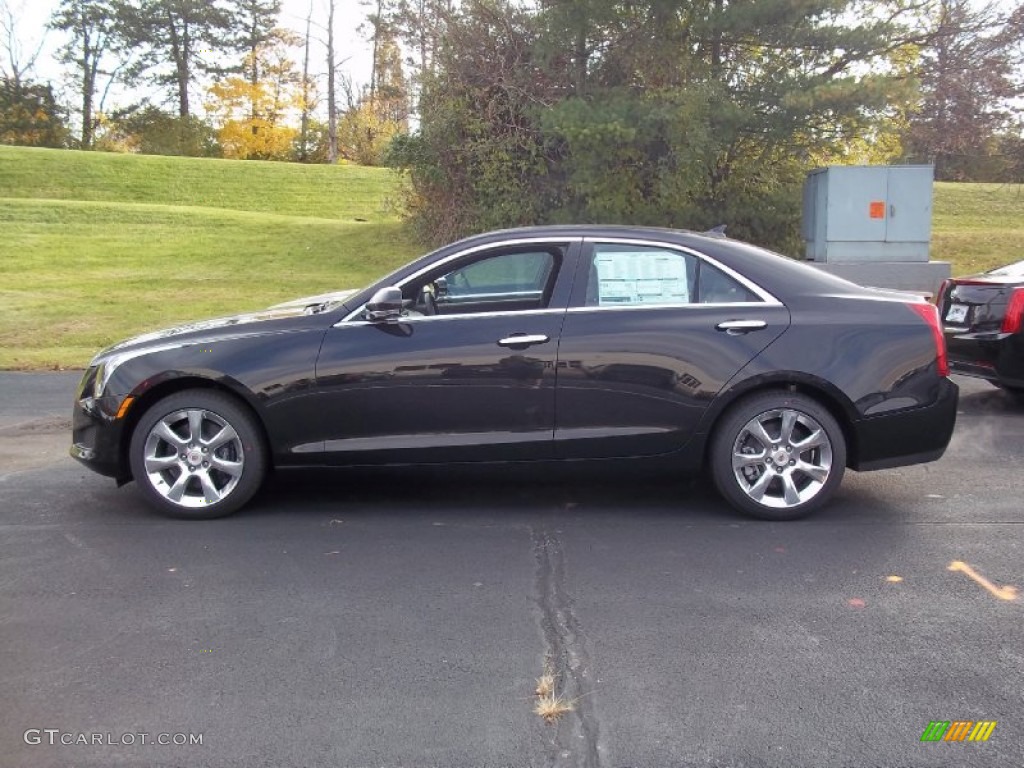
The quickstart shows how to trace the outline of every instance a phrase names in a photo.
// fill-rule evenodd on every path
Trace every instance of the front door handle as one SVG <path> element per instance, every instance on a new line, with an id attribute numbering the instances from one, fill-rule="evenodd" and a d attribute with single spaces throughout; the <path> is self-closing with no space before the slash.
<path id="1" fill-rule="evenodd" d="M 496 342 L 499 346 L 516 348 L 521 347 L 527 347 L 533 345 L 545 343 L 550 340 L 547 335 L 539 334 L 520 334 L 511 335 Z"/>
<path id="2" fill-rule="evenodd" d="M 720 331 L 724 331 L 731 335 L 745 334 L 752 331 L 764 329 L 767 325 L 767 322 L 763 320 L 729 320 L 717 324 L 716 329 Z"/>

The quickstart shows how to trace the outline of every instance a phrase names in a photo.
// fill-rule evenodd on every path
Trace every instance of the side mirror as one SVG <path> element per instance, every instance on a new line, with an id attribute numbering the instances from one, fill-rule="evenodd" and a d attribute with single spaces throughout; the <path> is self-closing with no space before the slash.
<path id="1" fill-rule="evenodd" d="M 365 318 L 371 322 L 394 322 L 400 317 L 403 307 L 403 297 L 400 289 L 396 287 L 386 287 L 377 291 L 366 305 Z"/>

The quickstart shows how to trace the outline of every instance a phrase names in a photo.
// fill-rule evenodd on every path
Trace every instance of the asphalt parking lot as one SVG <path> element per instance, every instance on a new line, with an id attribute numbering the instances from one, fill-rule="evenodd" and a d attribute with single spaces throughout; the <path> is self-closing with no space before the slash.
<path id="1" fill-rule="evenodd" d="M 276 476 L 249 508 L 229 519 L 198 523 L 165 520 L 148 511 L 131 485 L 120 489 L 66 458 L 75 374 L 0 374 L 0 766 L 331 766 L 335 768 L 418 766 L 527 766 L 767 768 L 1018 768 L 1024 764 L 1024 602 L 1012 587 L 1024 585 L 1024 409 L 987 384 L 961 379 L 961 414 L 951 448 L 939 463 L 878 473 L 849 473 L 832 506 L 810 520 L 775 525 L 737 517 L 703 481 L 660 480 L 620 472 L 565 473 L 556 469 L 336 472 Z M 931 721 L 996 721 L 986 742 L 921 742 Z M 549 668 L 572 710 L 550 725 L 533 713 L 536 681 Z"/>

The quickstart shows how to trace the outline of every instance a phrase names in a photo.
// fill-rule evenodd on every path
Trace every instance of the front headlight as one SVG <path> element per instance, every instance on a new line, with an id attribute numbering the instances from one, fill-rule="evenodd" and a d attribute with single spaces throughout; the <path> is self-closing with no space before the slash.
<path id="1" fill-rule="evenodd" d="M 91 399 L 97 396 L 97 383 L 101 367 L 93 362 L 86 370 L 79 384 L 76 399 L 81 401 Z"/>
<path id="2" fill-rule="evenodd" d="M 80 390 L 80 399 L 97 398 L 102 396 L 111 376 L 119 363 L 119 361 L 104 358 L 98 361 L 95 357 L 84 375 Z"/>
<path id="3" fill-rule="evenodd" d="M 114 373 L 121 364 L 132 357 L 145 352 L 139 352 L 124 354 L 101 352 L 92 359 L 80 385 L 79 392 L 79 399 L 99 398 L 105 394 L 106 387 Z"/>
<path id="4" fill-rule="evenodd" d="M 115 373 L 121 365 L 135 358 L 174 349 L 178 349 L 199 344 L 199 340 L 186 342 L 169 342 L 164 344 L 112 352 L 102 352 L 93 359 L 90 364 L 90 371 L 95 371 L 91 391 L 86 391 L 83 387 L 83 396 L 91 396 L 97 398 L 110 393 L 106 392 L 107 385 Z M 116 392 L 112 394 L 121 395 L 128 394 L 128 392 Z M 205 344 L 211 343 L 206 340 Z"/>
<path id="5" fill-rule="evenodd" d="M 103 362 L 96 366 L 92 384 L 92 390 L 88 393 L 94 398 L 98 398 L 102 393 L 108 379 L 106 362 Z"/>

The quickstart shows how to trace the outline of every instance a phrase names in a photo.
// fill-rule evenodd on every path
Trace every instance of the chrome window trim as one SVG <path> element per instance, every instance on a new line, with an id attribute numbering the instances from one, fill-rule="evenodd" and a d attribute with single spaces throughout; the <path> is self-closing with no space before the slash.
<path id="1" fill-rule="evenodd" d="M 738 282 L 760 298 L 763 302 L 737 302 L 697 304 L 690 303 L 682 304 L 656 304 L 644 305 L 570 308 L 570 311 L 577 309 L 630 309 L 666 307 L 729 307 L 736 306 L 755 307 L 767 305 L 774 306 L 785 306 L 778 298 L 751 280 L 715 259 L 688 246 L 658 240 L 631 238 L 589 236 L 583 238 L 584 242 L 591 245 L 610 244 L 632 245 L 661 248 L 690 255 L 696 258 L 707 262 Z"/>
<path id="2" fill-rule="evenodd" d="M 615 306 L 616 305 L 570 307 L 566 311 L 570 313 L 641 310 L 690 310 L 731 308 L 736 309 L 748 309 L 755 311 L 767 307 L 782 307 L 781 303 L 767 302 L 719 302 L 721 303 L 653 304 L 639 304 Z"/>
<path id="3" fill-rule="evenodd" d="M 526 291 L 498 293 L 454 294 L 449 293 L 442 297 L 435 299 L 439 305 L 450 306 L 457 306 L 462 303 L 469 304 L 485 304 L 491 302 L 499 302 L 521 300 L 536 300 L 543 297 L 543 290 L 531 290 Z"/>
<path id="4" fill-rule="evenodd" d="M 473 318 L 480 318 L 512 316 L 519 317 L 526 315 L 563 314 L 568 310 L 564 308 L 550 308 L 514 311 L 516 310 L 440 315 L 422 315 L 403 317 L 390 324 L 399 324 L 455 320 Z M 389 323 L 360 320 L 352 320 L 350 321 L 342 321 L 336 324 L 335 328 L 364 326 L 371 325 L 385 325 Z"/>
<path id="5" fill-rule="evenodd" d="M 583 242 L 584 238 L 580 236 L 560 237 L 541 237 L 517 238 L 475 245 L 449 255 L 424 267 L 393 286 L 401 288 L 438 267 L 459 259 L 485 250 L 522 245 L 543 244 L 559 244 L 563 243 L 570 245 Z M 365 311 L 365 303 L 336 323 L 333 327 L 339 327 L 359 316 Z M 484 314 L 522 314 L 523 312 L 510 311 L 502 313 L 468 313 L 464 315 L 452 315 L 444 317 L 480 316 Z M 550 311 L 546 308 L 542 310 L 524 310 L 528 312 Z M 565 309 L 558 309 L 559 313 Z"/>

